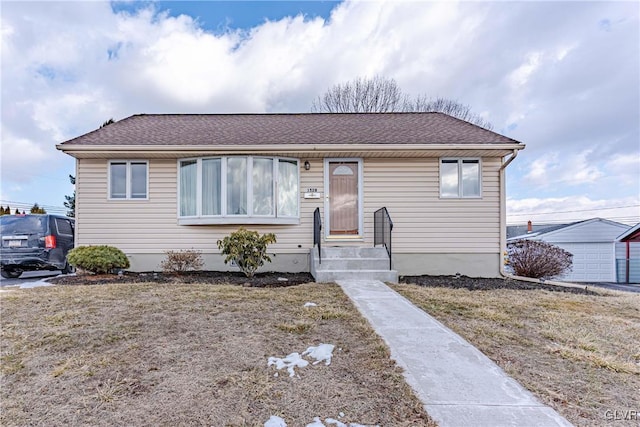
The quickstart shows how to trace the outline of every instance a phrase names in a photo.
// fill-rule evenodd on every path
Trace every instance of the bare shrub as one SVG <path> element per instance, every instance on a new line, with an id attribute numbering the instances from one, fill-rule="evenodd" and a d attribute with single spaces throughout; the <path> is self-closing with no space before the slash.
<path id="1" fill-rule="evenodd" d="M 508 263 L 513 269 L 515 274 L 519 276 L 534 278 L 551 278 L 562 274 L 571 270 L 573 255 L 560 247 L 542 241 L 526 240 L 518 240 L 508 244 Z"/>
<path id="2" fill-rule="evenodd" d="M 188 250 L 170 251 L 166 251 L 166 258 L 161 263 L 161 268 L 166 272 L 181 272 L 202 270 L 203 262 L 200 251 L 192 249 L 186 249 Z"/>

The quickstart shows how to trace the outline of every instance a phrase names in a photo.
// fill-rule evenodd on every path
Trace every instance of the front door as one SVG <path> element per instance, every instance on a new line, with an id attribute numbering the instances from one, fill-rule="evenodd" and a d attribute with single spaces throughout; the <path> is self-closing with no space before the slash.
<path id="1" fill-rule="evenodd" d="M 361 210 L 360 201 L 361 184 L 360 179 L 360 160 L 327 160 L 325 165 L 326 183 L 328 189 L 326 201 L 328 205 L 326 211 L 329 216 L 325 219 L 327 223 L 328 237 L 343 238 L 360 237 L 360 214 Z"/>

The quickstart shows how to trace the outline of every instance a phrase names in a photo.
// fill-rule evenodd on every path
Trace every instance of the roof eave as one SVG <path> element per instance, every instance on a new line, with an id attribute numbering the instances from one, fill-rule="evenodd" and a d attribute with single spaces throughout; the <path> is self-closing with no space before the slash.
<path id="1" fill-rule="evenodd" d="M 86 154 L 111 152 L 116 153 L 147 152 L 170 152 L 183 153 L 207 151 L 213 153 L 240 153 L 263 152 L 297 152 L 301 153 L 318 152 L 352 151 L 375 152 L 424 151 L 459 150 L 471 150 L 506 151 L 521 150 L 525 148 L 525 144 L 515 143 L 450 144 L 270 144 L 248 145 L 100 145 L 64 144 L 55 145 L 57 149 L 71 155 L 75 153 L 82 153 Z"/>

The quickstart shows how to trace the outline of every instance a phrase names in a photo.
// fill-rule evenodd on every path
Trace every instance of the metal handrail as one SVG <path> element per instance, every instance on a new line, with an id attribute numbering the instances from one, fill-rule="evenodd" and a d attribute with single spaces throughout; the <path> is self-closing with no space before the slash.
<path id="1" fill-rule="evenodd" d="M 386 207 L 383 207 L 374 212 L 374 246 L 383 245 L 388 253 L 389 259 L 389 269 L 392 270 L 392 238 L 391 238 L 393 227 L 393 223 L 388 212 Z"/>
<path id="2" fill-rule="evenodd" d="M 314 212 L 314 229 L 313 233 L 314 239 L 313 244 L 318 247 L 319 263 L 321 265 L 321 238 L 322 222 L 319 208 L 316 208 Z"/>

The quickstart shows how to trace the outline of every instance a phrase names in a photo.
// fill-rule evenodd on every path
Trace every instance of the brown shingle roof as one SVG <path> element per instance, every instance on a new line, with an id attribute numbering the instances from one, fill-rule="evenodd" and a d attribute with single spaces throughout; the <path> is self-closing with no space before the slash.
<path id="1" fill-rule="evenodd" d="M 518 144 L 515 140 L 441 113 L 345 113 L 341 114 L 167 114 L 135 115 L 65 142 L 62 145 L 119 145 L 247 145 L 270 144 L 473 144 Z"/>

